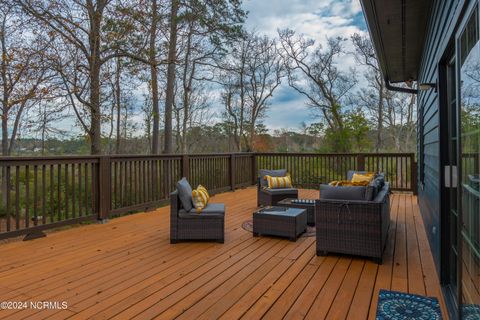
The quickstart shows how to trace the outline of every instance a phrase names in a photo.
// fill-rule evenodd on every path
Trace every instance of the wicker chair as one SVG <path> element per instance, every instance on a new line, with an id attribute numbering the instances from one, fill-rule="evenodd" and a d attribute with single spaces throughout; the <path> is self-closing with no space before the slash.
<path id="1" fill-rule="evenodd" d="M 372 201 L 356 200 L 321 199 L 316 201 L 315 211 L 316 217 L 316 247 L 317 255 L 326 255 L 330 252 L 355 255 L 368 257 L 372 257 L 377 263 L 382 264 L 382 256 L 386 243 L 390 222 L 389 183 L 385 184 Z"/>
<path id="2" fill-rule="evenodd" d="M 261 169 L 259 171 L 259 175 L 257 183 L 257 206 L 275 206 L 280 201 L 287 198 L 298 198 L 298 191 L 296 188 L 274 189 L 270 189 L 266 188 L 264 177 L 265 175 L 280 176 L 284 176 L 288 173 L 286 169 L 274 170 L 267 170 Z"/>
<path id="3" fill-rule="evenodd" d="M 182 208 L 181 202 L 178 196 L 178 192 L 177 190 L 170 194 L 171 215 L 170 216 L 170 242 L 173 244 L 183 240 L 214 240 L 220 243 L 224 243 L 224 230 L 225 210 L 223 204 L 215 203 L 209 203 L 205 209 L 199 214 L 195 212 L 188 212 Z"/>

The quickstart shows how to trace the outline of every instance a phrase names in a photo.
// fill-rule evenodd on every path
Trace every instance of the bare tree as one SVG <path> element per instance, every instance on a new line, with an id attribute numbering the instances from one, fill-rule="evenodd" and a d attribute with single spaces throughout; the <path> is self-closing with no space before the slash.
<path id="1" fill-rule="evenodd" d="M 356 79 L 354 70 L 347 74 L 340 70 L 337 66 L 337 60 L 344 52 L 342 45 L 345 39 L 339 38 L 327 38 L 327 43 L 324 49 L 321 45 L 315 46 L 315 42 L 311 39 L 307 39 L 301 35 L 296 35 L 294 31 L 287 29 L 279 31 L 280 43 L 282 48 L 281 53 L 287 70 L 289 85 L 307 98 L 307 104 L 316 110 L 320 111 L 323 119 L 327 124 L 332 133 L 343 133 L 345 128 L 344 123 L 344 110 L 342 106 L 346 99 L 348 93 L 356 86 Z M 337 140 L 334 148 L 338 151 L 346 151 L 346 145 L 343 141 Z"/>
<path id="2" fill-rule="evenodd" d="M 414 150 L 415 128 L 415 116 L 416 96 L 411 94 L 392 92 L 385 97 L 385 130 L 388 136 L 393 143 L 394 149 L 400 152 L 410 152 Z"/>
<path id="3" fill-rule="evenodd" d="M 26 109 L 32 107 L 43 98 L 51 94 L 51 86 L 47 82 L 51 77 L 47 63 L 49 40 L 34 30 L 22 14 L 18 12 L 10 1 L 0 1 L 0 48 L 1 52 L 0 69 L 0 91 L 2 134 L 2 156 L 10 155 L 14 146 L 20 122 Z"/>
<path id="4" fill-rule="evenodd" d="M 135 72 L 128 61 L 119 56 L 106 64 L 105 77 L 109 85 L 105 90 L 105 94 L 106 105 L 110 104 L 110 114 L 105 117 L 109 121 L 110 127 L 108 136 L 109 146 L 109 152 L 119 154 L 123 152 L 122 147 L 122 141 L 124 138 L 122 135 L 122 125 L 123 109 L 125 109 L 130 97 L 133 95 L 133 91 L 138 82 L 134 76 Z M 113 134 L 115 130 L 115 139 L 113 139 Z"/>
<path id="5" fill-rule="evenodd" d="M 281 83 L 281 80 L 284 75 L 284 66 L 278 51 L 276 41 L 272 40 L 265 36 L 261 37 L 251 34 L 252 39 L 250 53 L 247 63 L 247 73 L 248 79 L 247 94 L 249 102 L 249 135 L 246 139 L 247 150 L 250 151 L 254 150 L 255 131 L 257 120 L 263 117 L 269 105 L 268 103 L 274 92 Z"/>
<path id="6" fill-rule="evenodd" d="M 168 154 L 173 152 L 172 117 L 172 112 L 174 100 L 174 93 L 176 70 L 177 46 L 178 18 L 179 0 L 171 0 L 170 22 L 170 26 L 168 48 L 168 58 L 167 79 L 166 92 L 164 126 L 164 148 L 163 152 Z"/>
<path id="7" fill-rule="evenodd" d="M 236 151 L 242 151 L 242 140 L 245 134 L 247 123 L 246 89 L 247 85 L 246 73 L 247 66 L 248 52 L 252 38 L 247 37 L 234 45 L 230 53 L 228 62 L 222 66 L 222 74 L 219 80 L 222 86 L 222 101 L 225 107 L 225 111 L 224 116 L 226 120 L 231 126 L 231 131 L 235 145 Z"/>
<path id="8" fill-rule="evenodd" d="M 385 97 L 388 93 L 385 84 L 378 62 L 373 44 L 369 38 L 358 34 L 355 34 L 351 37 L 355 50 L 354 54 L 356 62 L 368 68 L 364 76 L 367 81 L 369 89 L 367 90 L 363 90 L 357 95 L 364 103 L 364 104 L 374 118 L 377 127 L 376 132 L 375 151 L 378 152 L 382 149 L 383 145 L 384 108 L 384 103 Z"/>
<path id="9" fill-rule="evenodd" d="M 62 103 L 56 103 L 51 100 L 41 101 L 35 108 L 30 110 L 27 122 L 24 128 L 26 127 L 25 131 L 29 132 L 40 137 L 41 143 L 41 154 L 45 155 L 47 150 L 46 143 L 48 139 L 59 137 L 64 137 L 68 134 L 67 131 L 58 127 L 58 122 L 62 121 L 68 118 L 69 114 L 64 111 L 66 106 Z"/>
<path id="10" fill-rule="evenodd" d="M 284 67 L 275 41 L 265 36 L 259 36 L 254 33 L 247 33 L 241 40 L 234 43 L 231 51 L 222 68 L 222 74 L 220 81 L 223 89 L 222 100 L 225 107 L 224 115 L 227 121 L 232 127 L 232 132 L 237 151 L 245 150 L 250 151 L 254 149 L 255 133 L 256 125 L 259 119 L 263 118 L 269 105 L 269 100 L 280 84 L 284 73 Z"/>
<path id="11" fill-rule="evenodd" d="M 115 17 L 112 20 L 112 24 L 117 28 L 127 29 L 130 31 L 126 38 L 129 39 L 118 44 L 119 50 L 121 54 L 148 67 L 150 76 L 146 79 L 152 92 L 151 99 L 151 130 L 149 130 L 151 137 L 150 141 L 152 145 L 149 149 L 152 154 L 159 154 L 160 102 L 159 75 L 159 67 L 167 62 L 162 57 L 165 50 L 162 50 L 162 20 L 163 10 L 166 9 L 167 1 L 151 0 L 139 0 L 122 2 L 117 5 L 121 18 Z"/>
<path id="12" fill-rule="evenodd" d="M 393 146 L 392 150 L 405 151 L 412 151 L 413 147 L 415 128 L 414 120 L 415 116 L 415 106 L 416 100 L 415 95 L 390 91 L 386 87 L 371 40 L 368 38 L 355 34 L 351 37 L 355 50 L 354 55 L 357 63 L 366 67 L 364 75 L 367 86 L 362 88 L 356 95 L 356 104 L 368 110 L 371 118 L 376 126 L 375 152 L 378 152 L 389 145 Z"/>
<path id="13" fill-rule="evenodd" d="M 61 68 L 56 71 L 62 71 L 64 86 L 72 97 L 79 101 L 89 117 L 90 123 L 87 123 L 81 115 L 78 120 L 90 138 L 92 154 L 101 154 L 101 124 L 102 120 L 101 95 L 102 78 L 101 73 L 102 66 L 111 59 L 120 54 L 105 41 L 107 37 L 103 31 L 104 22 L 108 7 L 113 0 L 84 0 L 80 1 L 56 0 L 47 1 L 19 0 L 18 2 L 25 12 L 36 19 L 52 33 L 60 37 L 64 43 L 64 50 L 69 50 L 72 60 L 66 63 L 72 64 L 73 73 L 69 72 L 63 72 L 65 68 Z M 82 113 L 77 109 L 76 113 L 78 117 Z M 114 36 L 123 36 L 117 31 Z"/>

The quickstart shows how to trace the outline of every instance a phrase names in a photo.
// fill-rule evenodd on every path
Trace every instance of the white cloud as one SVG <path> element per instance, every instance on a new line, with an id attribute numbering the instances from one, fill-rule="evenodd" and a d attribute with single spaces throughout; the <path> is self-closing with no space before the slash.
<path id="1" fill-rule="evenodd" d="M 368 34 L 364 26 L 363 17 L 359 18 L 362 10 L 359 0 L 274 0 L 270 1 L 260 0 L 245 0 L 244 7 L 249 13 L 246 23 L 247 29 L 273 37 L 277 37 L 277 30 L 288 28 L 315 40 L 318 44 L 325 44 L 328 37 L 337 37 L 348 38 L 355 33 L 364 35 Z M 270 129 L 288 128 L 294 129 L 299 127 L 300 122 L 310 123 L 314 121 L 311 110 L 305 104 L 305 98 L 299 94 L 284 82 L 272 98 L 270 109 L 267 113 L 264 123 Z M 353 55 L 345 55 L 338 67 L 347 72 L 356 65 Z M 353 52 L 353 46 L 348 40 L 345 44 L 345 52 Z M 293 99 L 285 99 L 285 95 L 291 95 Z"/>

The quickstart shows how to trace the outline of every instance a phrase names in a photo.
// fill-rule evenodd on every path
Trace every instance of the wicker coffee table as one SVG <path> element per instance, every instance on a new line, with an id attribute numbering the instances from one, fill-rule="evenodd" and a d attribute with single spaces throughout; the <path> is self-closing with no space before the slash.
<path id="1" fill-rule="evenodd" d="M 287 198 L 282 200 L 277 203 L 279 206 L 286 207 L 305 209 L 307 210 L 307 223 L 310 227 L 315 225 L 315 200 L 309 199 L 301 199 Z"/>
<path id="2" fill-rule="evenodd" d="M 306 229 L 307 225 L 307 213 L 306 209 L 282 207 L 267 207 L 253 213 L 253 236 L 266 235 L 270 235 L 288 237 L 291 241 L 295 241 Z"/>

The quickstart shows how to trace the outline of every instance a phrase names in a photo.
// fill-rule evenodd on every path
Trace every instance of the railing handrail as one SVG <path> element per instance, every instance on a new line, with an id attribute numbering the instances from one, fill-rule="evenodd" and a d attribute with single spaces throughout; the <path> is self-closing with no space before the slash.
<path id="1" fill-rule="evenodd" d="M 190 157 L 203 156 L 225 156 L 233 154 L 236 155 L 249 155 L 256 154 L 253 152 L 228 152 L 226 153 L 186 153 L 164 154 L 153 155 L 151 154 L 112 154 L 90 155 L 65 155 L 33 156 L 0 156 L 0 161 L 6 161 L 15 160 L 28 161 L 47 160 L 68 159 L 66 160 L 89 159 L 97 159 L 101 157 L 120 158 L 159 158 L 172 157 L 179 158 L 186 155 Z"/>
<path id="2" fill-rule="evenodd" d="M 259 156 L 266 155 L 270 156 L 275 155 L 288 155 L 293 156 L 297 155 L 308 156 L 356 156 L 360 155 L 371 156 L 404 156 L 411 155 L 413 156 L 417 153 L 411 152 L 386 152 L 382 153 L 370 152 L 340 153 L 307 152 L 227 152 L 225 153 L 188 153 L 160 154 L 156 155 L 148 154 L 113 154 L 91 155 L 60 155 L 38 156 L 0 156 L 0 161 L 8 161 L 12 160 L 29 161 L 52 160 L 62 159 L 71 160 L 93 159 L 97 159 L 101 157 L 109 157 L 113 159 L 118 158 L 172 158 L 170 157 L 180 158 L 183 156 L 195 157 L 206 156 L 219 156 L 240 155 L 254 155 Z"/>
<path id="3" fill-rule="evenodd" d="M 288 155 L 293 156 L 297 155 L 308 156 L 357 156 L 361 155 L 370 156 L 413 156 L 417 153 L 412 152 L 408 153 L 401 152 L 389 153 L 388 152 L 384 153 L 367 152 L 365 153 L 360 152 L 356 153 L 314 153 L 310 152 L 306 153 L 298 152 L 255 152 L 254 154 L 258 156 L 266 155 L 270 156 L 281 155 Z"/>

